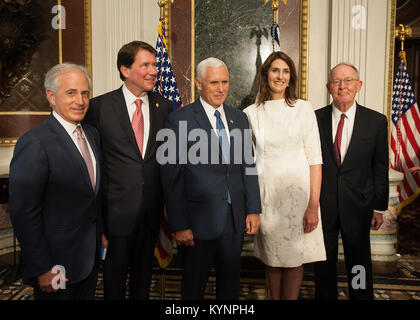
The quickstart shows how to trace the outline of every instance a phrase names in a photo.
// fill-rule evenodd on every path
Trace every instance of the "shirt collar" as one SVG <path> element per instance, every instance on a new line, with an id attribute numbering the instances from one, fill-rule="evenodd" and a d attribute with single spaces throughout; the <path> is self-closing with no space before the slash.
<path id="1" fill-rule="evenodd" d="M 215 108 L 204 101 L 200 95 L 200 101 L 204 108 L 206 113 L 209 117 L 214 117 L 214 114 L 215 110 L 218 110 L 222 117 L 224 114 L 224 110 L 223 105 L 222 103 L 219 107 Z"/>
<path id="2" fill-rule="evenodd" d="M 57 112 L 53 111 L 53 115 L 70 135 L 72 135 L 74 132 L 77 126 L 81 124 L 79 122 L 77 125 L 69 122 L 63 119 Z"/>
<path id="3" fill-rule="evenodd" d="M 145 95 L 141 97 L 137 97 L 127 88 L 125 84 L 124 84 L 122 88 L 123 94 L 126 102 L 128 106 L 129 106 L 135 102 L 135 100 L 140 99 L 145 103 L 148 104 L 149 100 L 148 99 L 148 94 Z"/>
<path id="4" fill-rule="evenodd" d="M 346 118 L 352 122 L 354 121 L 356 110 L 356 102 L 354 102 L 352 106 L 345 112 Z M 342 113 L 338 108 L 333 105 L 332 116 L 335 121 L 339 121 Z"/>

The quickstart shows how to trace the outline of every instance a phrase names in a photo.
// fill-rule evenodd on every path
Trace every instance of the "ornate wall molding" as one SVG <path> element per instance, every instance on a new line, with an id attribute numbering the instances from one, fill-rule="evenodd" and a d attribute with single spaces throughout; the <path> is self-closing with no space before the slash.
<path id="1" fill-rule="evenodd" d="M 0 147 L 6 147 L 13 146 L 17 143 L 18 137 L 13 137 L 15 138 L 0 138 Z"/>
<path id="2" fill-rule="evenodd" d="M 91 0 L 84 0 L 84 34 L 85 56 L 85 65 L 86 67 L 92 76 L 92 23 Z M 92 94 L 92 89 L 91 91 L 91 96 Z"/>
<path id="3" fill-rule="evenodd" d="M 300 32 L 300 65 L 299 69 L 300 91 L 299 95 L 301 99 L 308 100 L 308 61 L 309 39 L 309 12 L 310 0 L 301 0 L 301 9 Z"/>
<path id="4" fill-rule="evenodd" d="M 391 118 L 392 102 L 393 83 L 394 65 L 395 38 L 396 11 L 396 0 L 391 0 L 389 4 L 388 10 L 389 14 L 388 19 L 389 19 L 388 38 L 388 42 L 389 46 L 388 51 L 386 70 L 388 70 L 387 77 L 387 95 L 385 100 L 385 104 L 387 108 L 386 113 L 387 118 L 389 123 Z M 388 126 L 389 133 L 388 137 L 390 141 L 391 134 L 390 136 L 391 125 Z"/>

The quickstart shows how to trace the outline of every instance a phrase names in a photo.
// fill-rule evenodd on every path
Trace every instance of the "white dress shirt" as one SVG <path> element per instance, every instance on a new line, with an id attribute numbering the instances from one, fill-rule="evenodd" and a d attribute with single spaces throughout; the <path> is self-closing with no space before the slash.
<path id="1" fill-rule="evenodd" d="M 351 140 L 354 124 L 356 109 L 356 102 L 345 112 L 346 117 L 345 117 L 342 135 L 340 152 L 341 158 L 341 162 L 343 163 Z M 332 129 L 333 141 L 334 143 L 338 125 L 341 117 L 342 112 L 337 108 L 333 104 L 332 119 Z"/>
<path id="2" fill-rule="evenodd" d="M 137 107 L 134 100 L 141 99 L 142 103 L 141 107 L 143 116 L 144 124 L 143 146 L 142 155 L 144 159 L 144 157 L 146 150 L 149 136 L 150 126 L 149 100 L 147 94 L 141 97 L 137 97 L 127 88 L 125 83 L 122 88 L 123 93 L 125 100 L 131 124 L 132 119 Z"/>
<path id="3" fill-rule="evenodd" d="M 345 112 L 346 117 L 345 118 L 343 127 L 341 144 L 340 151 L 341 158 L 343 163 L 350 143 L 353 131 L 356 111 L 357 107 L 355 101 L 352 106 Z M 342 112 L 337 108 L 333 105 L 332 118 L 332 133 L 333 141 L 334 143 L 338 125 L 341 117 Z M 374 211 L 379 213 L 384 214 L 385 211 L 375 210 Z"/>
<path id="4" fill-rule="evenodd" d="M 81 124 L 76 125 L 69 122 L 63 119 L 59 114 L 54 111 L 53 110 L 53 115 L 64 128 L 69 135 L 79 151 L 83 158 L 83 156 L 81 150 L 77 141 L 76 127 Z M 94 171 L 94 179 L 96 182 L 96 161 L 95 156 L 90 145 L 82 126 L 82 131 L 85 137 L 90 155 L 92 160 Z"/>
<path id="5" fill-rule="evenodd" d="M 223 104 L 222 104 L 217 108 L 215 108 L 210 105 L 206 102 L 200 97 L 200 101 L 203 106 L 209 120 L 216 135 L 217 136 L 219 136 L 216 125 L 217 120 L 215 114 L 214 114 L 217 109 L 220 113 L 222 122 L 223 122 L 227 134 L 229 145 L 230 143 L 230 139 L 229 128 L 227 122 L 226 116 L 224 110 Z"/>

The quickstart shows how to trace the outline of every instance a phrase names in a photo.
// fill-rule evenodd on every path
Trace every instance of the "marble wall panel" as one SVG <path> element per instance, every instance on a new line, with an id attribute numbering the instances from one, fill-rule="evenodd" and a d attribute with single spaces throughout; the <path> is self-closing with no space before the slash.
<path id="1" fill-rule="evenodd" d="M 257 94 L 257 71 L 259 67 L 272 51 L 272 45 L 270 33 L 270 29 L 272 22 L 272 11 L 270 5 L 266 4 L 261 0 L 233 0 L 229 1 L 221 0 L 197 0 L 195 4 L 195 62 L 195 66 L 202 60 L 211 56 L 216 57 L 224 61 L 230 70 L 230 91 L 226 103 L 234 107 L 243 108 L 253 103 Z M 279 7 L 280 49 L 290 55 L 296 63 L 296 67 L 299 68 L 299 46 L 300 42 L 299 31 L 300 9 L 300 0 L 290 0 L 286 6 L 281 1 Z"/>

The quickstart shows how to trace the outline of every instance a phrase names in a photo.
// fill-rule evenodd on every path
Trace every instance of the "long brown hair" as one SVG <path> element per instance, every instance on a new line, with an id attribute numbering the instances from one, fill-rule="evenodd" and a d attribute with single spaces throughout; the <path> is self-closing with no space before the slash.
<path id="1" fill-rule="evenodd" d="M 271 54 L 270 55 L 261 66 L 259 70 L 259 93 L 257 99 L 257 105 L 264 104 L 265 101 L 271 100 L 271 96 L 270 89 L 268 83 L 268 72 L 274 60 L 280 59 L 284 61 L 288 66 L 290 70 L 290 81 L 288 86 L 285 91 L 285 101 L 288 106 L 293 107 L 295 102 L 298 98 L 296 91 L 297 87 L 297 75 L 295 65 L 292 59 L 285 53 L 280 51 L 276 51 Z"/>

